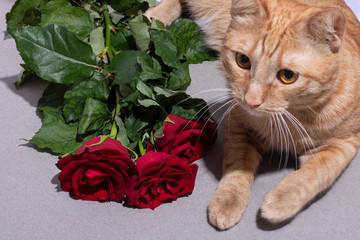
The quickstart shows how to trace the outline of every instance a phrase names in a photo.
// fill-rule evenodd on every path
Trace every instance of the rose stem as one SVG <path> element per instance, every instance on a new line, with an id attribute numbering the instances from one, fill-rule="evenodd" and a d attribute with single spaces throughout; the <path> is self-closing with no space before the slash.
<path id="1" fill-rule="evenodd" d="M 113 26 L 109 16 L 109 12 L 108 7 L 106 3 L 104 3 L 102 7 L 104 15 L 105 21 L 105 26 L 106 24 L 105 31 L 105 50 L 108 54 L 110 62 L 111 61 L 113 57 L 113 53 L 111 48 L 110 39 L 110 35 L 113 28 L 114 30 L 114 26 Z"/>
<path id="2" fill-rule="evenodd" d="M 120 96 L 119 89 L 118 87 L 115 87 L 116 100 L 116 104 L 115 111 L 114 119 L 112 127 L 110 134 L 110 138 L 115 139 L 118 133 L 118 132 L 115 119 L 119 114 L 121 109 L 121 100 Z"/>
<path id="3" fill-rule="evenodd" d="M 145 155 L 145 152 L 143 144 L 141 139 L 139 139 L 138 143 L 140 154 L 141 156 Z"/>

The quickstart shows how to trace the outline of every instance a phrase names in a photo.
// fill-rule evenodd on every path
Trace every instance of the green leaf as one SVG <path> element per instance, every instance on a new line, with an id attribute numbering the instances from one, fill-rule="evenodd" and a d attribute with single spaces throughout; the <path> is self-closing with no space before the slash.
<path id="1" fill-rule="evenodd" d="M 130 146 L 130 142 L 128 137 L 127 136 L 127 132 L 124 124 L 122 120 L 119 116 L 116 116 L 115 119 L 116 124 L 118 127 L 118 133 L 116 139 L 120 141 L 121 142 L 123 146 L 128 147 Z"/>
<path id="2" fill-rule="evenodd" d="M 78 142 L 77 135 L 77 123 L 66 124 L 63 118 L 60 115 L 57 119 L 44 123 L 40 129 L 33 137 L 30 141 L 35 144 L 40 148 L 48 148 L 55 153 L 62 154 L 71 153 L 76 151 L 81 145 L 81 144 L 92 136 L 87 137 L 86 139 L 82 139 Z"/>
<path id="3" fill-rule="evenodd" d="M 152 5 L 155 6 L 156 4 L 156 0 L 141 0 L 141 2 L 147 2 Z"/>
<path id="4" fill-rule="evenodd" d="M 91 20 L 88 12 L 84 9 L 78 7 L 74 7 L 68 4 L 68 1 L 60 0 L 53 0 L 44 6 L 43 10 L 44 16 L 42 16 L 40 25 L 43 26 L 50 24 L 56 24 L 65 27 L 76 34 L 79 38 L 83 40 L 89 35 L 93 28 L 93 24 Z M 47 6 L 50 5 L 50 7 Z"/>
<path id="5" fill-rule="evenodd" d="M 109 14 L 113 23 L 116 24 L 118 24 L 121 19 L 125 17 L 126 16 L 117 12 L 113 12 Z"/>
<path id="6" fill-rule="evenodd" d="M 150 38 L 149 30 L 148 26 L 146 22 L 147 18 L 143 15 L 139 15 L 133 19 L 129 22 L 129 26 L 135 40 L 138 49 L 142 51 L 144 51 L 148 49 L 149 48 Z"/>
<path id="7" fill-rule="evenodd" d="M 42 17 L 44 17 L 45 18 L 48 13 L 53 13 L 51 12 L 58 10 L 56 9 L 60 9 L 64 7 L 72 7 L 72 6 L 69 0 L 52 0 L 50 1 L 46 0 L 46 4 L 43 6 L 42 11 Z"/>
<path id="8" fill-rule="evenodd" d="M 113 123 L 109 122 L 108 123 L 103 126 L 103 127 L 99 129 L 98 134 L 99 136 L 99 134 L 108 136 L 108 134 L 109 136 L 112 128 L 112 124 Z"/>
<path id="9" fill-rule="evenodd" d="M 42 116 L 42 123 L 45 124 L 52 122 L 56 120 L 60 117 L 62 117 L 62 110 L 59 106 L 59 108 L 49 107 L 43 107 L 41 108 Z"/>
<path id="10" fill-rule="evenodd" d="M 54 121 L 55 120 L 59 118 L 62 114 L 62 108 L 64 100 L 64 95 L 68 88 L 68 87 L 69 86 L 52 83 L 48 85 L 48 86 L 44 91 L 41 98 L 39 100 L 37 105 L 37 109 L 41 111 L 43 116 L 43 124 Z"/>
<path id="11" fill-rule="evenodd" d="M 140 93 L 136 91 L 134 92 L 129 95 L 124 99 L 123 100 L 122 102 L 124 107 L 127 107 L 130 111 L 134 105 L 135 105 L 140 94 L 138 94 Z"/>
<path id="12" fill-rule="evenodd" d="M 71 84 L 83 79 L 89 78 L 94 72 L 96 68 L 96 59 L 89 45 L 81 41 L 71 32 L 64 27 L 51 24 L 44 27 L 32 27 L 30 26 L 15 30 L 11 32 L 12 35 L 15 39 L 17 47 L 23 59 L 31 68 L 40 77 L 51 82 L 66 84 Z"/>
<path id="13" fill-rule="evenodd" d="M 8 31 L 11 32 L 10 31 L 23 26 L 23 24 L 36 25 L 40 22 L 41 18 L 41 14 L 40 9 L 46 2 L 46 0 L 17 0 L 12 7 L 12 9 L 6 15 L 6 22 Z"/>
<path id="14" fill-rule="evenodd" d="M 90 37 L 89 44 L 92 48 L 94 54 L 99 54 L 104 50 L 105 46 L 105 42 L 104 35 L 103 30 L 104 32 L 104 28 L 100 26 L 101 27 L 96 28 L 90 33 Z"/>
<path id="15" fill-rule="evenodd" d="M 181 36 L 181 39 L 177 39 L 178 43 L 178 46 L 184 45 L 184 54 L 189 64 L 194 64 L 201 63 L 207 60 L 212 60 L 210 61 L 216 60 L 216 56 L 214 52 L 213 52 L 204 44 L 202 31 L 197 24 L 193 21 L 189 19 L 177 19 L 174 23 L 170 28 L 172 32 L 176 33 L 177 36 Z"/>
<path id="16" fill-rule="evenodd" d="M 136 85 L 136 89 L 141 93 L 147 97 L 152 98 L 150 99 L 155 99 L 155 97 L 150 87 L 149 87 L 143 82 L 139 80 L 138 80 Z"/>
<path id="17" fill-rule="evenodd" d="M 47 86 L 47 87 L 44 91 L 41 98 L 39 100 L 37 106 L 38 109 L 42 110 L 43 107 L 48 107 L 59 108 L 62 106 L 64 99 L 64 95 L 68 88 L 68 87 L 69 86 L 52 83 Z"/>
<path id="18" fill-rule="evenodd" d="M 92 22 L 96 19 L 100 19 L 101 17 L 98 11 L 94 10 L 92 6 L 93 5 L 91 5 L 87 3 L 86 3 L 84 4 L 83 5 L 84 9 L 89 13 L 90 18 Z"/>
<path id="19" fill-rule="evenodd" d="M 111 33 L 110 37 L 110 41 L 113 48 L 118 51 L 128 50 L 130 49 L 128 43 L 126 39 L 126 36 L 129 34 L 131 34 L 131 32 L 125 29 L 124 29 L 114 34 L 115 33 Z"/>
<path id="20" fill-rule="evenodd" d="M 135 118 L 133 114 L 132 114 L 127 118 L 126 118 L 124 123 L 125 127 L 127 130 L 127 134 L 129 138 L 132 142 L 138 141 L 140 138 L 142 134 L 141 135 L 141 130 L 148 126 L 148 123 L 140 120 L 141 119 Z"/>
<path id="21" fill-rule="evenodd" d="M 140 65 L 142 70 L 141 71 L 138 76 L 142 81 L 145 81 L 151 79 L 158 79 L 163 77 L 162 73 L 162 69 L 160 64 L 156 59 L 152 57 L 147 54 L 142 54 L 137 58 L 138 62 Z"/>
<path id="22" fill-rule="evenodd" d="M 157 131 L 160 127 L 161 128 L 168 114 L 164 107 L 161 106 L 156 102 L 149 99 L 145 99 L 147 100 L 139 101 L 140 104 L 141 102 L 140 110 L 141 108 L 141 120 L 149 123 L 153 130 Z"/>
<path id="23" fill-rule="evenodd" d="M 179 59 L 177 46 L 171 33 L 167 31 L 150 29 L 152 30 L 150 30 L 151 39 L 154 44 L 155 48 L 155 53 L 159 56 L 160 56 L 164 63 L 169 66 L 175 67 Z"/>
<path id="24" fill-rule="evenodd" d="M 145 107 L 156 106 L 160 106 L 158 103 L 151 99 L 146 99 L 142 100 L 138 99 L 138 101 L 140 105 Z"/>
<path id="25" fill-rule="evenodd" d="M 214 60 L 214 54 L 209 52 L 203 43 L 202 38 L 202 34 L 200 28 L 196 24 L 196 23 L 189 19 L 176 19 L 171 25 L 164 28 L 158 23 L 151 25 L 151 31 L 150 29 L 151 38 L 154 43 L 155 47 L 155 53 L 160 56 L 166 65 L 173 67 L 175 67 L 177 63 L 180 59 L 187 59 L 188 63 L 200 63 L 206 60 Z"/>
<path id="26" fill-rule="evenodd" d="M 173 95 L 175 93 L 166 88 L 162 88 L 158 86 L 154 86 L 154 92 L 159 95 L 165 95 L 163 96 L 169 97 Z"/>
<path id="27" fill-rule="evenodd" d="M 115 72 L 115 78 L 114 83 L 119 84 L 125 84 L 129 83 L 134 80 L 134 79 L 136 75 L 140 69 L 140 67 L 137 61 L 138 56 L 142 53 L 140 51 L 136 51 L 131 50 L 127 51 L 124 51 L 115 56 L 112 61 L 110 65 L 110 70 Z"/>
<path id="28" fill-rule="evenodd" d="M 108 109 L 106 104 L 98 100 L 88 97 L 86 100 L 84 110 L 81 117 L 78 128 L 78 134 L 85 134 L 86 132 L 93 131 L 100 129 L 104 124 L 107 120 L 110 120 L 110 113 Z"/>
<path id="29" fill-rule="evenodd" d="M 186 90 L 189 85 L 191 81 L 189 70 L 189 66 L 187 62 L 185 62 L 181 64 L 178 64 L 174 70 L 170 73 L 170 77 L 169 81 L 168 86 L 169 89 L 178 90 Z"/>
<path id="30" fill-rule="evenodd" d="M 23 23 L 26 25 L 36 26 L 37 25 L 41 22 L 41 11 L 39 9 L 35 8 L 31 8 L 26 11 L 23 18 Z"/>
<path id="31" fill-rule="evenodd" d="M 117 11 L 122 12 L 131 8 L 139 4 L 142 1 L 136 0 L 106 0 L 106 1 L 113 9 Z"/>
<path id="32" fill-rule="evenodd" d="M 67 122 L 79 120 L 82 115 L 84 108 L 86 99 L 89 97 L 105 102 L 106 102 L 108 98 L 110 93 L 110 89 L 107 79 L 103 76 L 101 74 L 97 73 L 99 80 L 94 77 L 89 80 L 81 82 L 77 84 L 71 89 L 67 91 L 64 97 L 64 105 L 63 110 L 65 119 Z"/>
<path id="33" fill-rule="evenodd" d="M 162 124 L 154 133 L 154 137 L 157 138 L 161 138 L 165 135 L 164 134 L 163 132 L 165 127 L 163 122 Z"/>
<path id="34" fill-rule="evenodd" d="M 184 109 L 183 107 L 179 106 L 174 106 L 172 110 L 171 114 L 181 117 L 188 120 L 195 119 L 198 117 L 197 113 L 198 113 L 197 109 L 192 108 L 190 109 Z"/>

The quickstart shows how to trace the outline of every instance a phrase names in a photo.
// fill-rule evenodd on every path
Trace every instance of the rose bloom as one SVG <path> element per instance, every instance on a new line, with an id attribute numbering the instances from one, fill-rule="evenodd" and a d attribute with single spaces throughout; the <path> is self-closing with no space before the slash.
<path id="1" fill-rule="evenodd" d="M 134 163 L 130 158 L 127 149 L 119 141 L 108 138 L 100 144 L 101 138 L 97 137 L 85 142 L 74 155 L 66 156 L 58 161 L 57 166 L 61 171 L 58 178 L 61 184 L 61 188 L 65 191 L 73 192 L 76 199 L 103 201 L 114 201 L 121 202 L 124 198 L 126 191 L 126 186 L 132 176 L 138 172 Z"/>
<path id="2" fill-rule="evenodd" d="M 133 176 L 129 188 L 128 187 L 126 202 L 133 206 L 141 208 L 149 208 L 153 209 L 165 202 L 170 202 L 175 200 L 179 197 L 191 193 L 194 188 L 195 180 L 198 167 L 195 163 L 191 165 L 175 155 L 170 155 L 166 153 L 150 151 L 138 159 L 136 164 L 138 168 L 139 175 Z"/>
<path id="3" fill-rule="evenodd" d="M 166 152 L 170 154 L 174 154 L 191 163 L 196 160 L 201 158 L 205 147 L 215 142 L 217 136 L 216 132 L 217 124 L 203 120 L 187 120 L 178 116 L 169 114 L 168 117 L 173 123 L 169 122 L 165 122 L 164 131 L 164 137 L 155 139 L 155 149 L 160 152 Z M 152 149 L 152 147 L 149 143 L 148 149 Z"/>

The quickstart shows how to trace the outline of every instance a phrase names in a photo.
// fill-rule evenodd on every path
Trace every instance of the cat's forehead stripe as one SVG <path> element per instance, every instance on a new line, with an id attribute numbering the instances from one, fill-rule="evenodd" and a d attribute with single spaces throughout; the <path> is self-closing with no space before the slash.
<path id="1" fill-rule="evenodd" d="M 267 36 L 264 40 L 264 54 L 266 54 L 271 58 L 280 47 L 279 47 L 287 32 L 290 25 L 290 21 L 288 17 L 284 16 L 275 16 L 269 23 L 267 26 Z"/>

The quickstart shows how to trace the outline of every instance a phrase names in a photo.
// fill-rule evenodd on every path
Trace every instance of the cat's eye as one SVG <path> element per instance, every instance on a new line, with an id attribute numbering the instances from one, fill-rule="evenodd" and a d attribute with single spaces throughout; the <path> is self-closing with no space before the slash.
<path id="1" fill-rule="evenodd" d="M 240 53 L 237 53 L 236 55 L 236 59 L 237 65 L 241 68 L 246 69 L 250 69 L 251 67 L 251 62 L 248 56 L 245 55 Z"/>
<path id="2" fill-rule="evenodd" d="M 278 79 L 284 83 L 286 84 L 290 84 L 294 82 L 298 79 L 298 73 L 296 73 L 290 70 L 286 69 L 283 69 L 278 72 Z"/>

